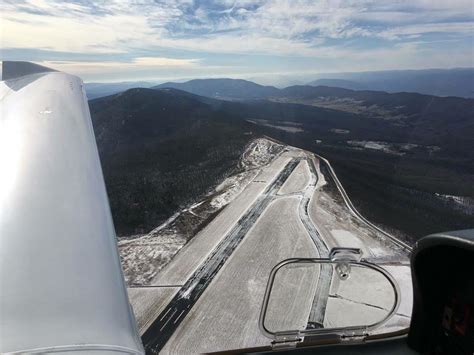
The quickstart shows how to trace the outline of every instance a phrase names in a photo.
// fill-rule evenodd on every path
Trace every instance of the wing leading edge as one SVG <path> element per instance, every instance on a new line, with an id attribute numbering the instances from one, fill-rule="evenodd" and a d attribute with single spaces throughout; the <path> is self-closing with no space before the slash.
<path id="1" fill-rule="evenodd" d="M 35 65 L 3 62 L 3 75 L 4 81 L 0 82 L 1 115 L 0 120 L 0 197 L 0 353 L 68 352 L 73 351 L 143 354 L 143 350 L 127 295 L 116 243 L 116 238 L 88 107 L 82 81 L 77 77 Z"/>

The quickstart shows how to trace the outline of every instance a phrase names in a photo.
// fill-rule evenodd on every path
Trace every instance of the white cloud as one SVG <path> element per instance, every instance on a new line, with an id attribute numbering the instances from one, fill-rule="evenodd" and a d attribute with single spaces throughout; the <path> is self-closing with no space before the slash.
<path id="1" fill-rule="evenodd" d="M 118 1 L 109 1 L 92 6 L 42 0 L 29 0 L 23 5 L 7 4 L 2 11 L 2 47 L 39 48 L 73 52 L 104 53 L 123 53 L 135 48 L 162 46 L 195 50 L 225 52 L 245 52 L 292 53 L 296 50 L 301 50 L 303 55 L 314 55 L 313 47 L 328 39 L 367 37 L 381 37 L 389 39 L 399 39 L 402 35 L 421 34 L 435 31 L 439 33 L 465 33 L 472 30 L 473 7 L 471 1 L 428 1 L 422 0 L 391 3 L 384 1 L 322 1 L 294 0 L 209 2 L 208 6 L 191 6 L 192 0 L 163 0 L 159 1 L 143 0 L 130 2 Z M 461 22 L 425 23 L 431 18 L 440 21 L 441 17 L 468 16 L 471 10 L 471 20 Z M 373 23 L 382 23 L 384 28 L 373 28 Z M 409 23 L 421 19 L 425 22 Z M 254 46 L 248 41 L 256 41 Z M 222 9 L 223 4 L 228 6 Z"/>
<path id="2" fill-rule="evenodd" d="M 138 57 L 133 59 L 133 65 L 142 66 L 160 66 L 185 67 L 196 66 L 200 60 L 196 59 L 178 59 L 174 58 L 154 57 Z"/>
<path id="3" fill-rule="evenodd" d="M 436 23 L 408 25 L 403 27 L 397 27 L 391 28 L 387 30 L 382 31 L 376 34 L 378 36 L 389 39 L 399 39 L 404 36 L 417 37 L 423 34 L 434 33 L 455 34 L 474 35 L 474 22 L 459 22 L 457 23 Z"/>
<path id="4" fill-rule="evenodd" d="M 123 61 L 44 61 L 38 62 L 38 64 L 62 71 L 81 75 L 95 73 L 101 73 L 109 71 L 126 70 L 151 70 L 164 67 L 173 68 L 195 68 L 199 67 L 199 59 L 182 59 L 159 57 L 138 57 L 129 62 Z"/>
<path id="5" fill-rule="evenodd" d="M 79 54 L 116 54 L 119 59 L 123 54 L 136 59 L 111 61 L 48 63 L 74 73 L 90 73 L 121 68 L 136 70 L 143 68 L 209 69 L 205 59 L 195 59 L 217 54 L 259 54 L 329 60 L 333 69 L 346 66 L 343 70 L 361 68 L 369 70 L 368 66 L 402 67 L 411 63 L 413 68 L 419 65 L 433 66 L 443 61 L 433 48 L 431 53 L 423 45 L 434 40 L 433 35 L 440 41 L 473 36 L 474 11 L 472 1 L 420 0 L 403 1 L 373 0 L 212 0 L 197 2 L 190 0 L 89 1 L 70 3 L 43 0 L 5 1 L 1 15 L 1 48 L 42 49 Z M 163 54 L 163 49 L 191 51 L 199 54 L 187 54 L 192 59 L 176 59 Z M 449 56 L 459 61 L 455 65 L 459 66 L 469 62 L 469 48 L 462 48 Z M 369 39 L 378 44 L 368 46 Z M 154 54 L 145 57 L 144 50 Z"/>

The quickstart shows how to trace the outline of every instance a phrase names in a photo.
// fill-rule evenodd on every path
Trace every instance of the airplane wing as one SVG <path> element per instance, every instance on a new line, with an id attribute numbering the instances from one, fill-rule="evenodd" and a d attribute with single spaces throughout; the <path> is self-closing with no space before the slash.
<path id="1" fill-rule="evenodd" d="M 2 74 L 3 79 L 0 83 L 0 272 L 0 353 L 42 353 L 47 352 L 122 353 L 143 354 L 143 349 L 127 294 L 117 249 L 115 232 L 106 192 L 87 101 L 81 80 L 77 77 L 25 62 L 3 62 Z"/>

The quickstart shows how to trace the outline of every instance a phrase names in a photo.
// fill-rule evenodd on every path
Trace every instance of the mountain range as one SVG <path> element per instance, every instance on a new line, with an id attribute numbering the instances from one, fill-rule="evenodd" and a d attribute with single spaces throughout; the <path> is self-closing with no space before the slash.
<path id="1" fill-rule="evenodd" d="M 277 121 L 280 126 L 303 125 L 305 131 L 317 138 L 326 139 L 341 139 L 340 133 L 335 133 L 334 129 L 350 131 L 345 135 L 346 140 L 355 139 L 364 140 L 379 140 L 428 145 L 441 145 L 452 152 L 462 155 L 472 156 L 471 151 L 464 149 L 466 144 L 472 144 L 474 135 L 473 126 L 474 100 L 455 97 L 441 97 L 411 93 L 391 93 L 372 91 L 360 91 L 324 86 L 293 86 L 282 89 L 260 85 L 242 80 L 222 79 L 201 79 L 183 83 L 167 83 L 154 87 L 154 89 L 170 87 L 192 93 L 195 99 L 207 103 L 238 116 L 245 120 L 262 120 L 270 122 Z M 215 100 L 222 94 L 228 100 Z"/>
<path id="2" fill-rule="evenodd" d="M 390 93 L 405 92 L 418 93 L 439 96 L 455 96 L 467 98 L 474 98 L 474 68 L 460 68 L 455 69 L 404 70 L 348 73 L 337 73 L 317 74 L 315 80 L 308 82 L 306 77 L 301 77 L 297 80 L 291 80 L 287 78 L 285 82 L 302 85 L 306 82 L 309 86 L 326 86 L 357 90 L 385 91 Z M 85 87 L 89 99 L 111 95 L 131 88 L 170 87 L 194 93 L 200 95 L 224 99 L 257 99 L 277 95 L 279 90 L 273 86 L 260 85 L 251 81 L 239 79 L 198 79 L 188 81 L 183 83 L 169 82 L 157 85 L 151 81 L 138 81 L 111 83 L 86 83 Z M 256 81 L 272 81 L 267 78 L 256 77 Z M 281 82 L 279 87 L 285 87 Z M 276 75 L 275 79 L 280 76 Z"/>
<path id="3" fill-rule="evenodd" d="M 87 96 L 89 100 L 101 97 L 108 96 L 113 94 L 122 92 L 132 88 L 148 88 L 157 84 L 145 81 L 131 81 L 129 82 L 123 82 L 101 83 L 92 82 L 88 83 L 85 83 L 85 88 Z"/>
<path id="4" fill-rule="evenodd" d="M 215 98 L 218 99 L 230 99 L 243 100 L 260 99 L 278 95 L 280 90 L 272 86 L 263 86 L 250 81 L 239 79 L 227 79 L 196 79 L 181 83 L 168 82 L 152 87 L 156 89 L 165 88 L 172 88 L 192 93 L 197 95 Z"/>
<path id="5" fill-rule="evenodd" d="M 402 231 L 416 238 L 429 233 L 449 229 L 459 229 L 474 224 L 474 216 L 450 200 L 440 200 L 439 195 L 474 198 L 474 173 L 474 100 L 455 97 L 440 97 L 409 93 L 390 93 L 371 91 L 359 91 L 323 86 L 295 86 L 282 89 L 260 85 L 242 80 L 211 79 L 173 85 L 168 84 L 148 89 L 134 89 L 90 101 L 90 108 L 113 214 L 119 236 L 144 232 L 164 221 L 179 208 L 198 199 L 235 170 L 241 153 L 252 139 L 265 135 L 286 143 L 322 154 L 330 160 L 352 199 L 371 220 Z"/>
<path id="6" fill-rule="evenodd" d="M 348 73 L 319 74 L 318 79 L 308 83 L 308 85 L 316 86 L 321 85 L 333 86 L 350 89 L 384 91 L 393 93 L 396 92 L 410 92 L 440 96 L 455 96 L 467 98 L 474 98 L 474 68 L 456 68 L 454 69 L 437 69 L 415 70 L 376 71 L 370 72 Z"/>

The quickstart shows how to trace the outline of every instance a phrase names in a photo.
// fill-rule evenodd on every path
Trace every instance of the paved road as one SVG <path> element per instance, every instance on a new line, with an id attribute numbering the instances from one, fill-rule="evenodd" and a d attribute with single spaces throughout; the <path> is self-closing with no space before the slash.
<path id="1" fill-rule="evenodd" d="M 309 167 L 310 167 L 311 179 L 310 183 L 304 192 L 302 200 L 300 204 L 299 214 L 303 224 L 307 230 L 318 251 L 319 257 L 324 258 L 329 256 L 329 249 L 317 229 L 309 215 L 308 209 L 311 199 L 314 195 L 318 179 L 318 175 L 312 159 L 307 159 Z M 313 300 L 311 311 L 309 316 L 307 328 L 310 329 L 319 328 L 323 328 L 324 319 L 332 278 L 333 269 L 331 265 L 327 264 L 321 264 L 320 269 L 316 293 Z"/>
<path id="2" fill-rule="evenodd" d="M 380 233 L 386 237 L 405 251 L 409 253 L 412 251 L 412 247 L 406 243 L 380 228 L 366 219 L 355 207 L 351 201 L 344 188 L 338 178 L 334 170 L 329 161 L 317 154 L 314 155 L 328 168 L 329 174 L 332 178 L 335 183 L 337 188 L 342 196 L 344 201 L 346 205 L 353 215 L 370 228 L 374 230 L 376 234 Z"/>
<path id="3" fill-rule="evenodd" d="M 312 158 L 303 158 L 308 164 L 310 171 L 310 181 L 307 187 L 302 191 L 279 195 L 281 197 L 296 196 L 300 196 L 301 200 L 299 206 L 299 217 L 308 233 L 316 248 L 318 253 L 317 257 L 324 258 L 329 257 L 329 249 L 309 215 L 308 209 L 311 199 L 314 195 L 318 179 L 318 174 Z M 323 263 L 320 267 L 316 292 L 313 299 L 312 306 L 308 319 L 307 325 L 307 329 L 323 328 L 323 324 L 332 280 L 333 270 L 333 266 Z"/>
<path id="4" fill-rule="evenodd" d="M 302 158 L 295 158 L 291 160 L 251 207 L 238 221 L 235 225 L 198 269 L 188 280 L 168 305 L 142 336 L 145 349 L 148 354 L 156 354 L 160 352 L 187 314 L 220 269 L 248 232 L 258 218 L 276 196 L 277 192 L 296 167 Z"/>

